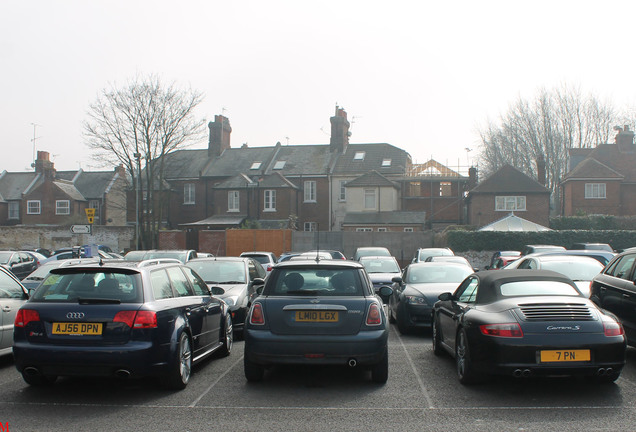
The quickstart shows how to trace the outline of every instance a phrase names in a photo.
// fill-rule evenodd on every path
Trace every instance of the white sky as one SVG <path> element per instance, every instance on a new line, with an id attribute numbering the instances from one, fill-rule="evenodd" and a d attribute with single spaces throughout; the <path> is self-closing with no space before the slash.
<path id="1" fill-rule="evenodd" d="M 635 90 L 634 45 L 636 1 L 521 1 L 327 0 L 313 1 L 233 1 L 37 0 L 0 2 L 0 171 L 26 171 L 32 161 L 34 126 L 36 122 L 36 150 L 50 151 L 57 169 L 100 170 L 83 141 L 81 129 L 88 107 L 102 89 L 125 82 L 134 77 L 156 74 L 165 82 L 199 90 L 206 95 L 196 114 L 211 121 L 223 109 L 233 128 L 231 147 L 285 144 L 326 144 L 336 103 L 345 109 L 352 124 L 350 143 L 387 142 L 408 151 L 417 163 L 433 158 L 451 167 L 478 158 L 478 128 L 491 119 L 497 119 L 518 96 L 533 99 L 540 87 L 552 88 L 566 83 L 614 104 L 618 109 L 634 105 Z"/>

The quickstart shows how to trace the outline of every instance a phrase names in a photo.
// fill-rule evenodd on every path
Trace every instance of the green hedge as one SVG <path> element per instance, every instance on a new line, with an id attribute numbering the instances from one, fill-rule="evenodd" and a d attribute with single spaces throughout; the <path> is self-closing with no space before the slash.
<path id="1" fill-rule="evenodd" d="M 503 232 L 483 231 L 449 230 L 444 233 L 443 242 L 455 252 L 473 251 L 522 250 L 523 246 L 529 244 L 544 244 L 559 245 L 570 248 L 574 242 L 609 243 L 616 251 L 636 246 L 636 231 L 628 230 L 567 230 L 535 232 Z"/>
<path id="2" fill-rule="evenodd" d="M 551 218 L 549 224 L 551 229 L 560 230 L 636 230 L 636 217 L 622 217 L 607 215 L 597 215 L 595 216 L 583 216 L 561 217 Z"/>

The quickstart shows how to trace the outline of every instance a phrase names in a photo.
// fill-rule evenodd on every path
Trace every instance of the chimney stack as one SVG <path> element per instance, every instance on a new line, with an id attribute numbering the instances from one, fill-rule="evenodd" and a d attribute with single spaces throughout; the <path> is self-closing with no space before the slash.
<path id="1" fill-rule="evenodd" d="M 634 132 L 630 130 L 629 125 L 625 125 L 622 129 L 619 127 L 614 128 L 619 131 L 616 137 L 616 143 L 618 147 L 619 152 L 624 153 L 630 153 L 634 152 Z"/>
<path id="2" fill-rule="evenodd" d="M 331 126 L 330 151 L 344 153 L 349 142 L 349 130 L 350 124 L 347 118 L 347 114 L 345 110 L 336 106 L 335 115 L 330 118 Z"/>
<path id="3" fill-rule="evenodd" d="M 37 158 L 35 162 L 35 172 L 41 174 L 48 180 L 55 180 L 55 172 L 54 164 L 50 160 L 50 156 L 49 152 L 43 151 L 37 151 Z"/>
<path id="4" fill-rule="evenodd" d="M 546 164 L 543 155 L 539 155 L 536 160 L 537 174 L 537 181 L 543 185 L 544 186 L 546 186 Z"/>
<path id="5" fill-rule="evenodd" d="M 230 135 L 232 131 L 229 121 L 229 119 L 222 115 L 215 115 L 215 122 L 209 122 L 208 126 L 210 130 L 208 154 L 211 157 L 218 157 L 225 150 L 230 148 Z"/>

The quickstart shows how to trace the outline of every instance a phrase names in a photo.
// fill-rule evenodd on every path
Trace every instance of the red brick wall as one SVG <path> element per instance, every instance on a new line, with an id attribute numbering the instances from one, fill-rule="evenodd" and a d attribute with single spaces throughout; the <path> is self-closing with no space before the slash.
<path id="1" fill-rule="evenodd" d="M 480 227 L 491 223 L 507 216 L 510 212 L 502 211 L 495 211 L 495 194 L 476 194 L 471 197 L 469 208 L 468 224 Z M 549 226 L 549 194 L 525 194 L 526 198 L 526 211 L 515 211 L 514 214 L 519 217 L 539 224 L 545 226 Z M 505 194 L 524 196 L 523 192 L 518 194 Z"/>
<path id="2" fill-rule="evenodd" d="M 185 231 L 159 231 L 159 249 L 165 250 L 174 249 L 186 249 L 186 235 Z"/>
<path id="3" fill-rule="evenodd" d="M 212 253 L 216 256 L 226 256 L 226 231 L 211 231 L 203 230 L 199 232 L 199 252 L 208 252 Z"/>
<path id="4" fill-rule="evenodd" d="M 632 205 L 628 200 L 632 200 L 636 197 L 629 193 L 622 197 L 620 181 L 598 181 L 583 180 L 579 181 L 568 181 L 563 188 L 564 216 L 573 216 L 580 212 L 587 214 L 628 215 L 632 215 L 636 213 L 625 213 Z M 606 183 L 606 199 L 585 199 L 585 183 Z M 621 209 L 621 200 L 624 204 L 626 208 Z"/>

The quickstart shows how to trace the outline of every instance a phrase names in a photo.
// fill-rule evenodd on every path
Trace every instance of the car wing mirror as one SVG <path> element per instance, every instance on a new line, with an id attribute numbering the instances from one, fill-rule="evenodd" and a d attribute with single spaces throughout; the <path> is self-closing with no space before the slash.
<path id="1" fill-rule="evenodd" d="M 381 298 L 386 302 L 391 295 L 393 294 L 393 290 L 391 287 L 387 286 L 383 286 L 379 289 L 378 293 Z"/>
<path id="2" fill-rule="evenodd" d="M 438 298 L 441 301 L 448 301 L 453 299 L 453 294 L 449 292 L 446 292 L 439 295 Z"/>
<path id="3" fill-rule="evenodd" d="M 253 285 L 256 286 L 260 286 L 264 285 L 264 279 L 262 278 L 254 278 L 252 282 Z"/>
<path id="4" fill-rule="evenodd" d="M 396 276 L 392 278 L 392 282 L 394 282 L 399 284 L 403 283 L 401 282 L 403 281 L 401 276 Z"/>
<path id="5" fill-rule="evenodd" d="M 264 287 L 264 285 L 260 285 L 255 289 L 257 290 L 255 290 L 258 295 L 261 295 L 263 291 Z"/>

